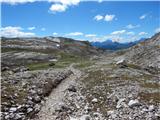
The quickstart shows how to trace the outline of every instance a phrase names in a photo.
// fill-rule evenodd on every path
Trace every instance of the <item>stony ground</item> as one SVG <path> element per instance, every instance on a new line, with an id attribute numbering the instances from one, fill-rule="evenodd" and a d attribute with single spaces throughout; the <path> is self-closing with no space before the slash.
<path id="1" fill-rule="evenodd" d="M 25 119 L 44 120 L 156 120 L 160 119 L 160 78 L 158 73 L 156 74 L 151 73 L 146 70 L 135 64 L 128 63 L 120 59 L 123 59 L 119 55 L 112 53 L 114 54 L 92 57 L 89 61 L 75 64 L 71 64 L 71 65 L 65 68 L 53 68 L 42 70 L 38 70 L 30 71 L 24 68 L 17 72 L 10 71 L 8 70 L 2 73 L 3 78 L 2 79 L 2 119 L 7 120 L 21 120 Z"/>

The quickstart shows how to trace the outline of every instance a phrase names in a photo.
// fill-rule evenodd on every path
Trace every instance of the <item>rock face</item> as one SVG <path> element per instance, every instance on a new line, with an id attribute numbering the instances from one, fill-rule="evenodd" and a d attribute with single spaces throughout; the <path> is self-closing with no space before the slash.
<path id="1" fill-rule="evenodd" d="M 144 67 L 144 68 L 147 67 L 152 67 L 156 69 L 160 69 L 160 33 L 158 33 L 149 39 L 145 41 L 140 43 L 137 45 L 130 48 L 125 55 L 126 58 L 134 63 L 138 64 Z"/>

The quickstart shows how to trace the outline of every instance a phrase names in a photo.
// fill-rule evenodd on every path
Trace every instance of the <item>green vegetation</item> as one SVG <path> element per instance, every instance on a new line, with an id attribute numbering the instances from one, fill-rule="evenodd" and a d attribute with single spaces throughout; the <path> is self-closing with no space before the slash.
<path id="1" fill-rule="evenodd" d="M 85 68 L 95 64 L 95 62 L 93 61 L 82 61 L 75 66 L 77 68 Z"/>
<path id="2" fill-rule="evenodd" d="M 160 103 L 160 92 L 148 93 L 143 92 L 139 94 L 140 97 L 142 101 L 150 103 L 154 103 L 152 104 L 156 103 L 154 104 L 159 103 Z"/>
<path id="3" fill-rule="evenodd" d="M 7 86 L 5 90 L 2 91 L 2 95 L 1 100 L 2 103 L 5 102 L 12 104 L 10 99 L 8 97 L 6 97 L 12 95 L 16 93 L 17 93 L 17 97 L 14 98 L 14 101 L 19 104 L 23 104 L 25 101 L 25 99 L 27 95 L 27 91 L 26 91 L 23 89 L 18 89 L 17 86 L 15 86 L 8 84 L 3 83 L 3 85 Z M 6 93 L 7 96 L 4 96 Z"/>
<path id="4" fill-rule="evenodd" d="M 76 55 L 66 53 L 62 52 L 60 52 L 56 54 L 58 55 L 56 56 L 59 56 L 59 58 L 57 62 L 48 62 L 50 61 L 42 62 L 32 63 L 27 65 L 27 66 L 29 69 L 30 70 L 37 70 L 41 69 L 56 68 L 63 68 L 67 67 L 71 64 L 73 63 L 77 63 L 80 65 L 77 67 L 83 67 L 91 65 L 93 63 L 87 62 L 85 62 L 89 59 L 86 57 L 86 58 Z"/>
<path id="5" fill-rule="evenodd" d="M 156 83 L 145 83 L 141 84 L 142 87 L 147 88 L 159 89 L 160 88 L 160 84 Z"/>
<path id="6" fill-rule="evenodd" d="M 141 68 L 141 67 L 135 64 L 133 64 L 130 63 L 126 65 L 131 68 L 140 70 Z"/>

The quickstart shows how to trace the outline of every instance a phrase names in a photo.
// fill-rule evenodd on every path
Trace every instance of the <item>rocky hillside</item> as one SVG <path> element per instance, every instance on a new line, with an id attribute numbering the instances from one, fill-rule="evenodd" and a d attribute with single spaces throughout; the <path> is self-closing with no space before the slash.
<path id="1" fill-rule="evenodd" d="M 84 58 L 88 58 L 89 56 L 98 54 L 102 52 L 101 50 L 91 46 L 89 43 L 90 42 L 74 40 L 69 38 L 57 37 L 49 37 L 39 38 L 35 37 L 33 38 L 2 38 L 2 46 L 1 44 L 2 50 L 2 70 L 4 66 L 5 67 L 9 67 L 22 66 L 20 65 L 27 66 L 33 63 L 40 63 L 40 62 L 44 64 L 53 62 L 59 60 L 69 59 L 76 60 L 80 60 L 82 55 L 82 59 Z"/>
<path id="2" fill-rule="evenodd" d="M 158 33 L 149 39 L 136 45 L 132 47 L 128 50 L 127 51 L 125 55 L 125 58 L 129 61 L 135 64 L 142 66 L 142 67 L 152 71 L 160 71 L 160 33 Z"/>

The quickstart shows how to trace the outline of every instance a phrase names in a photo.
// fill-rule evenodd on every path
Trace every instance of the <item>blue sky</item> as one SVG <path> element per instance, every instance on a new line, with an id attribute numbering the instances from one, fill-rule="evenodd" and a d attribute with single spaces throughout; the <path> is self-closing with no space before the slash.
<path id="1" fill-rule="evenodd" d="M 68 0 L 50 0 L 46 1 L 26 0 L 22 0 L 22 3 L 19 3 L 18 0 L 5 0 L 9 2 L 5 2 L 2 0 L 1 13 L 1 36 L 15 37 L 20 36 L 24 37 L 33 36 L 62 36 L 67 37 L 84 40 L 95 41 L 103 41 L 107 39 L 111 39 L 115 41 L 126 42 L 137 40 L 145 37 L 150 37 L 160 30 L 160 2 L 152 1 L 144 2 L 140 1 L 128 2 L 104 1 L 100 2 L 96 1 L 90 1 Z"/>

